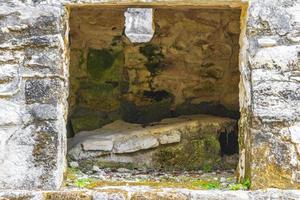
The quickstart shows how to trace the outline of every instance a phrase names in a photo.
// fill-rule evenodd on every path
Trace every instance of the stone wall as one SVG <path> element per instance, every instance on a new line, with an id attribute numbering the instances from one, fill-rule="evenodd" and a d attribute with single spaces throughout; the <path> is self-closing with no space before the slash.
<path id="1" fill-rule="evenodd" d="M 67 105 L 66 99 L 68 91 L 67 78 L 68 73 L 66 59 L 66 17 L 64 8 L 60 6 L 36 4 L 25 4 L 18 1 L 6 2 L 1 1 L 0 8 L 0 102 L 0 132 L 1 136 L 0 171 L 0 188 L 23 189 L 51 189 L 60 187 L 63 180 L 62 176 L 65 165 L 65 121 Z"/>
<path id="2" fill-rule="evenodd" d="M 1 84 L 0 92 L 1 100 L 0 113 L 1 132 L 0 184 L 1 188 L 25 189 L 54 189 L 59 187 L 62 182 L 64 163 L 66 102 L 68 82 L 66 78 L 68 74 L 65 41 L 67 11 L 63 8 L 65 3 L 101 3 L 101 0 L 0 0 L 0 21 L 1 25 L 0 38 L 0 46 Z M 241 38 L 240 70 L 241 74 L 240 91 L 240 106 L 241 110 L 240 133 L 240 178 L 251 178 L 252 188 L 278 187 L 283 188 L 299 188 L 299 113 L 300 103 L 298 91 L 299 87 L 299 30 L 300 18 L 299 14 L 300 0 L 251 0 L 248 13 L 243 12 L 243 30 Z M 209 4 L 220 5 L 231 4 L 236 7 L 241 1 L 235 0 L 215 0 Z M 190 5 L 196 4 L 207 5 L 207 1 L 199 0 L 185 1 Z M 155 4 L 164 3 L 168 1 L 155 1 Z M 126 1 L 130 3 L 139 1 Z M 173 0 L 171 4 L 177 3 Z M 180 1 L 180 5 L 185 3 Z"/>
<path id="3" fill-rule="evenodd" d="M 93 130 L 119 118 L 134 123 L 147 123 L 181 115 L 196 114 L 202 113 L 237 118 L 239 117 L 239 97 L 238 86 L 240 74 L 238 68 L 240 24 L 240 9 L 203 9 L 189 7 L 180 9 L 157 7 L 153 12 L 155 35 L 150 42 L 139 44 L 132 44 L 124 34 L 125 12 L 127 8 L 123 6 L 119 8 L 108 6 L 88 7 L 76 7 L 70 9 L 70 84 L 71 90 L 69 99 L 71 124 L 75 133 L 84 130 Z"/>
<path id="4" fill-rule="evenodd" d="M 299 138 L 300 134 L 299 129 L 299 89 L 300 45 L 299 29 L 300 25 L 300 0 L 292 0 L 288 1 L 250 1 L 250 6 L 246 26 L 247 49 L 246 56 L 242 54 L 242 59 L 244 59 L 241 63 L 242 74 L 247 75 L 250 82 L 249 88 L 243 93 L 251 99 L 242 106 L 242 123 L 243 129 L 241 137 L 241 161 L 244 160 L 246 164 L 246 174 L 251 177 L 252 184 L 252 188 L 278 187 L 281 188 L 299 188 L 300 179 L 299 178 Z"/>

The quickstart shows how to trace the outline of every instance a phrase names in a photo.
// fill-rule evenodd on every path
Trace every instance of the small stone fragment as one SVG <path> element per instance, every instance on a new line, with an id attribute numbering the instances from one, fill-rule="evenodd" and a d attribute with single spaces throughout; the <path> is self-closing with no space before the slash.
<path id="1" fill-rule="evenodd" d="M 42 120 L 52 120 L 56 119 L 58 114 L 57 112 L 57 108 L 55 106 L 47 104 L 37 104 L 33 106 L 32 110 L 32 114 L 33 114 L 35 118 Z"/>
<path id="2" fill-rule="evenodd" d="M 125 33 L 131 42 L 136 43 L 140 43 L 149 42 L 152 38 L 154 34 L 153 23 L 153 9 L 149 8 L 128 8 L 126 12 L 125 13 L 125 19 L 126 17 L 125 24 Z"/>
<path id="3" fill-rule="evenodd" d="M 78 168 L 79 166 L 78 162 L 73 161 L 69 163 L 69 166 L 72 168 Z"/>
<path id="4" fill-rule="evenodd" d="M 122 173 L 129 173 L 131 171 L 129 169 L 123 168 L 119 168 L 118 167 L 117 172 Z"/>
<path id="5" fill-rule="evenodd" d="M 102 140 L 92 139 L 88 139 L 90 140 L 85 140 L 82 144 L 84 150 L 87 151 L 111 151 L 113 147 L 113 142 L 110 140 Z"/>
<path id="6" fill-rule="evenodd" d="M 173 131 L 172 131 L 169 133 L 164 135 L 160 135 L 159 138 L 160 145 L 161 144 L 167 144 L 176 143 L 180 142 L 181 138 L 181 133 L 179 131 L 175 130 Z"/>
<path id="7" fill-rule="evenodd" d="M 114 147 L 114 153 L 129 153 L 152 148 L 159 146 L 159 144 L 158 140 L 154 137 L 150 135 L 147 135 L 143 136 L 134 136 L 131 138 L 125 138 L 115 142 Z"/>
<path id="8" fill-rule="evenodd" d="M 93 166 L 92 170 L 96 172 L 97 172 L 101 171 L 99 167 L 97 166 Z"/>
<path id="9" fill-rule="evenodd" d="M 269 38 L 261 38 L 259 39 L 258 40 L 258 44 L 262 47 L 271 47 L 276 46 L 277 42 L 276 40 Z"/>

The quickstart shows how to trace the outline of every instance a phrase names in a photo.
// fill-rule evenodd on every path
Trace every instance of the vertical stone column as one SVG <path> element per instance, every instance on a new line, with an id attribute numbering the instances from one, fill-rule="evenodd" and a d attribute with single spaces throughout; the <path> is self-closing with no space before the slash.
<path id="1" fill-rule="evenodd" d="M 270 1 L 260 0 L 251 0 L 246 27 L 246 35 L 248 42 L 247 55 L 245 59 L 245 63 L 248 67 L 250 80 L 251 100 L 251 104 L 247 108 L 249 112 L 243 119 L 242 123 L 244 131 L 241 132 L 241 160 L 240 167 L 241 177 L 250 177 L 253 189 L 272 187 L 283 188 L 299 188 L 300 184 L 300 165 L 299 161 L 300 145 L 300 66 L 300 0 L 274 0 Z"/>
<path id="2" fill-rule="evenodd" d="M 36 3 L 29 4 L 18 1 L 9 1 L 0 5 L 0 145 L 0 189 L 57 189 L 62 185 L 65 162 L 65 146 L 66 138 L 65 127 L 68 89 L 67 84 L 66 41 L 66 15 L 63 7 Z"/>

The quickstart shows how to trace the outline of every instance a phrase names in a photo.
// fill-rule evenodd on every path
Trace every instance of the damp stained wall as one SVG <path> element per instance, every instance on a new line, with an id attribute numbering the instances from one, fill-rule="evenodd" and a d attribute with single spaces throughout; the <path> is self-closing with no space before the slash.
<path id="1" fill-rule="evenodd" d="M 155 35 L 149 43 L 132 44 L 124 34 L 124 14 L 126 7 L 100 7 L 86 7 L 72 8 L 70 14 L 70 59 L 70 95 L 69 99 L 71 123 L 76 132 L 86 129 L 94 129 L 104 124 L 122 117 L 125 121 L 141 123 L 156 121 L 169 117 L 187 114 L 205 113 L 238 118 L 239 108 L 239 91 L 238 87 L 240 74 L 238 66 L 239 52 L 240 18 L 241 10 L 233 9 L 169 8 L 158 7 L 154 9 L 154 21 Z"/>

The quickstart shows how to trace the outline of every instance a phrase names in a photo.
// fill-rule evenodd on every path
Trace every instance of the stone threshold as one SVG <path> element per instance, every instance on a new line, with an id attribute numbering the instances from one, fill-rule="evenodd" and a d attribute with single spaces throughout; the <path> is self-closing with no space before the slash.
<path id="1" fill-rule="evenodd" d="M 17 190 L 0 190 L 0 200 L 201 200 L 247 200 L 258 199 L 269 200 L 286 199 L 293 200 L 300 199 L 300 190 L 289 190 L 271 189 L 248 191 L 235 191 L 213 190 L 193 190 L 177 188 L 163 188 L 157 189 L 141 186 L 137 187 L 119 186 L 117 187 L 105 187 L 92 190 L 66 189 L 58 191 L 39 191 Z"/>

